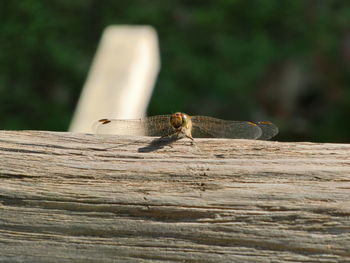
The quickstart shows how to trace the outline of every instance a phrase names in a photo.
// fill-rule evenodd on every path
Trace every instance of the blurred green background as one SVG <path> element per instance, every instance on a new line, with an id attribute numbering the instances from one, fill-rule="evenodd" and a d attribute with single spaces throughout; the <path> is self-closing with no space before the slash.
<path id="1" fill-rule="evenodd" d="M 184 1 L 160 0 L 115 1 L 109 0 L 53 0 L 47 1 L 33 0 L 15 1 L 3 0 L 0 4 L 0 116 L 1 120 L 0 129 L 24 129 L 67 130 L 83 85 L 102 33 L 106 26 L 113 24 L 152 25 L 159 34 L 162 67 L 148 111 L 149 115 L 163 114 L 181 111 L 194 115 L 198 114 L 234 120 L 271 120 L 280 127 L 280 135 L 275 139 L 283 141 L 350 142 L 349 130 L 350 94 L 350 2 L 327 0 L 232 0 L 202 1 L 188 0 Z"/>

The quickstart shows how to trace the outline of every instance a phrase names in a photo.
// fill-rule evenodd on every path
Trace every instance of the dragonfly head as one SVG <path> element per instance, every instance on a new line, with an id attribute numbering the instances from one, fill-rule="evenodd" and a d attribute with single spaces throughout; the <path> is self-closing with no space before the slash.
<path id="1" fill-rule="evenodd" d="M 191 132 L 192 132 L 192 124 L 191 117 L 188 115 L 183 113 L 177 112 L 173 114 L 172 114 L 170 118 L 170 123 L 172 126 L 177 132 L 178 136 L 185 136 L 192 139 L 193 140 Z"/>
<path id="2" fill-rule="evenodd" d="M 188 115 L 183 113 L 177 112 L 173 114 L 172 114 L 170 118 L 170 124 L 176 129 L 181 129 L 182 127 L 186 128 L 190 128 L 189 127 L 191 121 L 191 117 Z"/>

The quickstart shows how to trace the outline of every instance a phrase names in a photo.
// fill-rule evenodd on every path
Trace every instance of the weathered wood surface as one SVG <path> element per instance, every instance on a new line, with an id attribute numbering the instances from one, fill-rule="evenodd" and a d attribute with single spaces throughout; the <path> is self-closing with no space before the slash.
<path id="1" fill-rule="evenodd" d="M 56 132 L 24 131 L 0 131 L 0 261 L 21 262 L 236 262 L 350 262 L 350 144 L 287 143 L 245 140 L 197 139 L 193 147 L 188 140 L 181 140 L 162 147 L 148 145 L 154 138 L 138 137 L 104 136 Z"/>

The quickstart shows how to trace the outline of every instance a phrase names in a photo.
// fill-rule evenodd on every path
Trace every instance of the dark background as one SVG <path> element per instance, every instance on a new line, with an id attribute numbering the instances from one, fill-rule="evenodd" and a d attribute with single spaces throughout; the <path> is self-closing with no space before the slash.
<path id="1" fill-rule="evenodd" d="M 112 24 L 152 25 L 159 34 L 162 67 L 148 111 L 149 115 L 164 114 L 179 111 L 194 115 L 198 114 L 234 120 L 271 120 L 280 127 L 280 135 L 276 138 L 283 141 L 350 142 L 349 130 L 350 96 L 350 1 L 314 0 L 236 0 L 196 1 L 146 0 L 142 1 L 82 0 L 30 0 L 16 1 L 2 0 L 0 6 L 0 129 L 24 129 L 67 130 L 83 85 L 102 33 L 105 27 Z"/>

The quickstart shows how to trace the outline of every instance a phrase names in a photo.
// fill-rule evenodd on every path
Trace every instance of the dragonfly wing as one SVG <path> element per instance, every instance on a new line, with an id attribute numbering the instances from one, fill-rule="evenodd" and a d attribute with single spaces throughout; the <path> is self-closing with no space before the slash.
<path id="1" fill-rule="evenodd" d="M 94 132 L 98 134 L 105 134 L 126 135 L 145 135 L 144 125 L 141 119 L 126 120 L 118 119 L 102 119 L 94 123 L 93 128 Z"/>
<path id="2" fill-rule="evenodd" d="M 193 127 L 194 127 L 192 136 L 197 137 L 210 137 L 221 138 L 244 139 L 258 139 L 262 134 L 262 130 L 258 124 L 252 122 L 242 121 L 228 121 L 210 117 L 204 116 L 193 116 L 192 119 Z"/>
<path id="3" fill-rule="evenodd" d="M 146 135 L 149 136 L 165 136 L 172 135 L 175 131 L 170 122 L 170 115 L 156 115 L 158 116 L 153 116 L 145 118 L 145 125 Z"/>
<path id="4" fill-rule="evenodd" d="M 262 135 L 257 139 L 262 140 L 268 140 L 272 138 L 276 135 L 277 135 L 279 131 L 277 126 L 272 123 L 268 121 L 261 121 L 259 122 L 254 122 L 261 128 L 262 132 Z"/>
<path id="5" fill-rule="evenodd" d="M 174 132 L 172 127 L 169 121 L 171 116 L 167 115 L 160 115 L 156 116 L 147 117 L 142 119 L 132 119 L 128 120 L 116 119 L 102 119 L 98 121 L 93 125 L 93 130 L 96 132 L 94 133 L 103 134 L 128 135 L 163 136 L 172 134 Z"/>
<path id="6" fill-rule="evenodd" d="M 192 136 L 195 138 L 215 138 L 215 136 L 214 135 L 207 132 L 206 130 L 202 129 L 199 127 L 193 124 L 192 129 Z"/>

